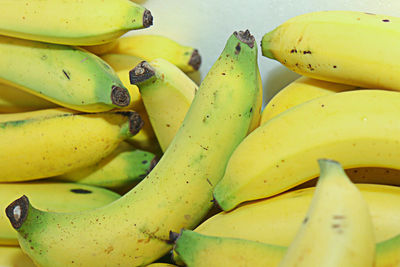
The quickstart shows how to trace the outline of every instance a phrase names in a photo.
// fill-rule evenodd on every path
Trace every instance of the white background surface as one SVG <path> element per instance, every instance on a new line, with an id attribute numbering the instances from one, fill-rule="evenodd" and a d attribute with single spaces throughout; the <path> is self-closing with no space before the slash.
<path id="1" fill-rule="evenodd" d="M 400 0 L 288 0 L 146 0 L 137 0 L 144 6 L 150 10 L 154 18 L 154 24 L 150 28 L 129 33 L 127 34 L 158 34 L 166 36 L 185 45 L 189 45 L 199 49 L 202 59 L 202 64 L 200 70 L 201 79 L 205 77 L 209 69 L 221 53 L 229 36 L 235 31 L 249 29 L 256 39 L 259 48 L 262 36 L 288 19 L 294 16 L 309 12 L 323 10 L 352 10 L 396 16 L 400 16 Z M 261 56 L 261 50 L 259 49 L 259 65 L 263 82 L 265 103 L 280 89 L 299 76 L 277 62 Z"/>

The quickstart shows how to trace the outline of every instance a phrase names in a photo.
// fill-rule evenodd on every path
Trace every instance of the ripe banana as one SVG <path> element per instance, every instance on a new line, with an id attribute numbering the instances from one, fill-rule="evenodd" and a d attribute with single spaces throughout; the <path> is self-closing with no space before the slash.
<path id="1" fill-rule="evenodd" d="M 2 0 L 1 4 L 2 14 L 0 18 L 0 34 L 50 43 L 54 43 L 72 45 L 91 45 L 105 43 L 117 38 L 130 30 L 145 28 L 151 26 L 153 18 L 149 10 L 129 0 L 97 0 L 75 1 L 53 0 L 32 0 L 28 1 L 20 0 Z"/>
<path id="2" fill-rule="evenodd" d="M 303 103 L 312 99 L 331 94 L 339 92 L 353 90 L 357 87 L 348 85 L 341 84 L 324 81 L 302 76 L 291 83 L 276 94 L 267 104 L 262 112 L 261 118 L 260 125 L 264 123 L 274 117 L 286 110 L 290 108 Z"/>
<path id="3" fill-rule="evenodd" d="M 133 146 L 123 141 L 112 153 L 94 165 L 88 167 L 84 167 L 58 176 L 57 179 L 61 180 L 77 182 L 77 183 L 103 187 L 111 189 L 116 189 L 128 186 L 132 187 L 136 183 L 143 179 L 147 175 L 157 162 L 153 153 L 133 148 Z"/>
<path id="4" fill-rule="evenodd" d="M 305 217 L 294 239 L 289 246 L 288 249 L 279 265 L 281 267 L 288 267 L 292 266 L 303 267 L 335 266 L 346 267 L 365 267 L 374 265 L 375 251 L 375 240 L 372 222 L 368 205 L 358 189 L 348 178 L 339 162 L 326 159 L 319 159 L 318 163 L 320 167 L 320 174 L 314 194 Z"/>
<path id="5" fill-rule="evenodd" d="M 0 83 L 0 113 L 9 113 L 24 112 L 36 110 L 40 109 L 53 108 L 57 106 L 57 105 L 53 103 L 19 89 L 12 86 Z"/>
<path id="6" fill-rule="evenodd" d="M 8 206 L 7 211 L 8 217 L 19 234 L 18 240 L 23 250 L 40 266 L 66 266 L 72 263 L 77 266 L 135 266 L 149 264 L 170 250 L 169 232 L 186 228 L 190 229 L 196 226 L 212 206 L 212 191 L 214 186 L 223 175 L 228 159 L 234 149 L 244 138 L 249 128 L 258 92 L 257 79 L 257 48 L 254 37 L 248 31 L 236 32 L 230 36 L 220 58 L 216 61 L 203 81 L 179 131 L 159 162 L 146 178 L 121 198 L 105 207 L 83 212 L 65 214 L 43 212 L 32 206 L 25 195 Z"/>
<path id="7" fill-rule="evenodd" d="M 129 139 L 128 142 L 132 143 L 135 147 L 161 155 L 162 153 L 155 134 L 150 122 L 148 115 L 143 103 L 138 87 L 135 85 L 130 84 L 129 73 L 136 65 L 140 63 L 143 59 L 134 56 L 121 54 L 104 54 L 101 58 L 107 62 L 114 69 L 121 80 L 123 84 L 128 90 L 131 97 L 131 104 L 122 109 L 130 109 L 134 110 L 139 113 L 144 123 L 143 127 L 139 133 Z"/>
<path id="8" fill-rule="evenodd" d="M 222 209 L 229 210 L 242 202 L 272 196 L 318 176 L 319 171 L 315 160 L 321 158 L 331 158 L 341 162 L 345 168 L 366 167 L 380 167 L 400 169 L 398 158 L 400 158 L 400 132 L 397 126 L 400 122 L 398 115 L 400 111 L 400 93 L 386 90 L 355 90 L 321 97 L 289 109 L 278 116 L 263 124 L 251 133 L 235 150 L 230 159 L 224 176 L 214 190 L 214 197 Z"/>
<path id="9" fill-rule="evenodd" d="M 262 37 L 262 52 L 264 56 L 277 60 L 290 69 L 302 75 L 323 80 L 368 88 L 376 88 L 400 90 L 400 76 L 396 74 L 400 69 L 400 64 L 397 59 L 400 54 L 400 49 L 397 45 L 400 41 L 400 18 L 353 11 L 319 11 L 301 15 L 290 19 Z"/>
<path id="10" fill-rule="evenodd" d="M 177 67 L 166 60 L 159 58 L 149 62 L 143 61 L 136 66 L 130 73 L 130 82 L 138 86 L 142 97 L 145 108 L 149 116 L 150 121 L 156 135 L 162 151 L 165 151 L 173 139 L 176 133 L 181 125 L 197 91 L 198 87 L 188 76 Z"/>
<path id="11" fill-rule="evenodd" d="M 84 113 L 60 108 L 20 113 L 0 114 L 0 181 L 6 182 L 30 180 L 54 176 L 69 172 L 82 167 L 93 165 L 111 153 L 118 145 L 122 141 L 138 132 L 142 124 L 140 117 L 137 113 L 130 111 L 121 111 L 98 113 Z"/>
<path id="12" fill-rule="evenodd" d="M 44 182 L 6 183 L 0 184 L 0 206 L 2 211 L 15 199 L 24 194 L 31 198 L 34 205 L 41 209 L 46 211 L 65 212 L 80 211 L 87 210 L 103 206 L 112 202 L 119 198 L 120 195 L 112 191 L 98 187 L 91 186 L 74 183 L 69 183 L 51 182 L 48 181 Z M 17 234 L 10 224 L 4 212 L 0 215 L 0 245 L 18 245 Z"/>
<path id="13" fill-rule="evenodd" d="M 25 40 L 2 36 L 0 34 L 0 82 L 15 86 L 30 93 L 62 106 L 86 112 L 94 112 L 111 110 L 116 107 L 124 107 L 129 105 L 130 101 L 130 97 L 129 93 L 110 66 L 98 57 L 93 54 L 76 47 Z M 22 2 L 18 0 L 16 2 Z"/>
<path id="14" fill-rule="evenodd" d="M 201 234 L 188 230 L 183 230 L 176 240 L 174 249 L 184 261 L 187 266 L 203 266 L 208 267 L 231 266 L 254 267 L 259 266 L 278 267 L 287 250 L 287 247 L 252 241 L 244 239 L 210 236 Z M 376 250 L 375 267 L 396 267 L 400 266 L 400 235 L 393 238 L 376 244 Z"/>
<path id="15" fill-rule="evenodd" d="M 3 267 L 35 267 L 35 266 L 31 259 L 18 247 L 17 247 L 0 246 L 0 266 Z"/>
<path id="16" fill-rule="evenodd" d="M 96 46 L 91 47 L 89 46 L 83 48 L 95 52 L 100 50 L 104 50 L 108 53 L 127 54 L 142 58 L 147 61 L 151 61 L 157 58 L 162 58 L 172 63 L 185 72 L 192 72 L 198 70 L 201 64 L 201 57 L 197 49 L 195 49 L 189 46 L 184 46 L 169 38 L 158 35 L 135 35 L 118 38 L 114 42 L 114 44 L 107 44 L 109 49 Z"/>

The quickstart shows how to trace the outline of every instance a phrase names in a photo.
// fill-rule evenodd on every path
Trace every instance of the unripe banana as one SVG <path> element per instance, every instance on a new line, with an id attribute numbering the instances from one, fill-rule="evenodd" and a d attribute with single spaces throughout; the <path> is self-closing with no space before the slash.
<path id="1" fill-rule="evenodd" d="M 158 35 L 135 35 L 133 36 L 121 37 L 112 44 L 107 44 L 109 49 L 103 49 L 108 53 L 127 54 L 142 58 L 147 61 L 151 61 L 157 58 L 162 58 L 172 63 L 185 72 L 192 72 L 198 70 L 201 64 L 201 57 L 197 49 L 195 49 L 189 46 L 184 46 L 171 39 L 170 38 Z M 97 46 L 90 47 L 89 46 L 84 49 L 95 52 L 102 49 Z"/>
<path id="2" fill-rule="evenodd" d="M 153 19 L 151 13 L 143 7 L 128 0 L 95 0 L 75 1 L 53 0 L 2 0 L 0 4 L 2 15 L 0 18 L 0 34 L 19 38 L 45 42 L 72 45 L 94 45 L 108 42 L 117 38 L 130 30 L 145 28 L 151 26 Z"/>
<path id="3" fill-rule="evenodd" d="M 251 133 L 235 150 L 230 159 L 224 176 L 214 191 L 214 197 L 223 210 L 230 210 L 242 202 L 272 196 L 284 191 L 318 176 L 319 171 L 316 162 L 317 158 L 330 158 L 340 161 L 345 168 L 366 167 L 379 167 L 399 169 L 400 148 L 399 129 L 400 120 L 397 115 L 400 111 L 400 93 L 386 90 L 355 90 L 321 97 L 292 108 L 263 124 Z"/>
<path id="4" fill-rule="evenodd" d="M 228 160 L 234 149 L 245 137 L 250 127 L 258 93 L 257 64 L 257 48 L 254 37 L 248 31 L 236 32 L 230 36 L 220 58 L 216 61 L 203 81 L 198 91 L 179 131 L 159 162 L 146 178 L 121 198 L 106 206 L 88 211 L 73 213 L 48 213 L 33 207 L 25 195 L 8 206 L 7 213 L 12 224 L 19 234 L 18 240 L 22 248 L 34 261 L 37 265 L 54 267 L 71 265 L 82 266 L 139 266 L 149 264 L 153 262 L 171 249 L 169 238 L 169 231 L 178 231 L 183 228 L 193 229 L 212 207 L 212 191 L 214 186 L 223 175 Z"/>
<path id="5" fill-rule="evenodd" d="M 352 11 L 318 11 L 294 17 L 285 22 L 272 31 L 264 35 L 261 46 L 263 55 L 277 60 L 290 69 L 302 75 L 318 79 L 368 88 L 376 88 L 400 90 L 400 78 L 397 74 L 400 70 L 400 64 L 398 60 L 400 53 L 400 47 L 396 44 L 400 43 L 400 18 L 383 15 Z"/>
<path id="6" fill-rule="evenodd" d="M 98 113 L 85 113 L 59 108 L 20 113 L 0 114 L 0 170 L 0 181 L 5 182 L 30 180 L 54 176 L 69 172 L 82 167 L 93 165 L 111 153 L 118 145 L 122 141 L 137 133 L 143 124 L 138 113 L 130 111 L 121 111 Z"/>
<path id="7" fill-rule="evenodd" d="M 131 83 L 138 86 L 142 97 L 145 108 L 149 116 L 150 121 L 162 150 L 166 150 L 182 123 L 187 112 L 199 87 L 183 72 L 177 67 L 166 60 L 160 58 L 149 62 L 144 61 L 137 65 L 131 72 Z M 144 77 L 143 73 L 146 73 L 145 78 Z"/>
<path id="8" fill-rule="evenodd" d="M 130 96 L 128 91 L 122 84 L 118 77 L 108 64 L 93 54 L 76 47 L 25 40 L 2 36 L 0 36 L 0 82 L 12 85 L 37 96 L 62 106 L 86 112 L 92 112 L 107 111 L 117 107 L 124 107 L 130 105 Z"/>
<path id="9" fill-rule="evenodd" d="M 57 212 L 68 212 L 88 210 L 106 205 L 118 199 L 120 195 L 112 191 L 98 187 L 91 186 L 74 183 L 65 183 L 44 181 L 46 182 L 4 183 L 0 185 L 0 207 L 2 211 L 16 198 L 23 194 L 31 197 L 34 204 L 42 210 Z M 4 212 L 0 216 L 0 245 L 18 245 L 17 234 L 10 224 Z"/>

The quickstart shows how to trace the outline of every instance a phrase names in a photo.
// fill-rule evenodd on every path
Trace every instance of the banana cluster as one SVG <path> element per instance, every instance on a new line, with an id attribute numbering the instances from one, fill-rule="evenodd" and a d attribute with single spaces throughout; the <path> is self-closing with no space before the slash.
<path id="1" fill-rule="evenodd" d="M 238 266 L 377 267 L 400 266 L 400 164 L 400 118 L 400 83 L 397 76 L 400 34 L 398 18 L 350 11 L 329 11 L 309 13 L 291 19 L 264 35 L 261 44 L 262 55 L 276 60 L 302 76 L 278 92 L 262 111 L 263 87 L 257 60 L 258 48 L 255 38 L 248 30 L 233 32 L 203 81 L 193 81 L 189 75 L 199 69 L 201 58 L 198 49 L 182 45 L 164 36 L 135 34 L 122 37 L 128 31 L 151 26 L 153 21 L 150 11 L 129 0 L 101 0 L 78 1 L 50 0 L 17 1 L 5 0 L 0 6 L 9 12 L 0 19 L 0 144 L 0 204 L 5 212 L 0 218 L 0 266 L 75 266 Z M 56 7 L 64 10 L 61 17 L 52 12 Z"/>

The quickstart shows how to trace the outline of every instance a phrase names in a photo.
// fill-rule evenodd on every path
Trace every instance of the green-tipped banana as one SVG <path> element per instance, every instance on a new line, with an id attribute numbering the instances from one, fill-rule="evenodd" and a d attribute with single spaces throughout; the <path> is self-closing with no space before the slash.
<path id="1" fill-rule="evenodd" d="M 0 36 L 0 82 L 12 85 L 51 102 L 73 109 L 88 112 L 92 112 L 107 111 L 119 107 L 124 107 L 130 105 L 130 94 L 111 67 L 101 59 L 93 54 L 76 47 L 25 40 L 10 37 Z"/>
<path id="2" fill-rule="evenodd" d="M 118 200 L 104 207 L 89 211 L 68 214 L 43 212 L 32 206 L 25 195 L 8 206 L 7 213 L 12 224 L 19 234 L 18 240 L 22 248 L 38 265 L 52 267 L 73 265 L 80 266 L 137 266 L 149 264 L 170 250 L 169 232 L 185 228 L 192 229 L 197 225 L 212 207 L 212 190 L 224 173 L 227 161 L 234 149 L 245 137 L 250 127 L 258 93 L 257 64 L 257 47 L 253 36 L 247 32 L 236 32 L 230 36 L 220 58 L 216 61 L 203 81 L 198 91 L 179 131 L 159 162 L 145 179 Z"/>
<path id="3" fill-rule="evenodd" d="M 117 147 L 119 143 L 135 134 L 140 130 L 142 123 L 140 116 L 134 111 L 118 111 L 98 113 L 85 113 L 59 108 L 20 113 L 0 114 L 0 181 L 7 182 L 30 180 L 60 175 L 81 168 L 93 165 L 108 155 Z"/>
<path id="4" fill-rule="evenodd" d="M 35 265 L 29 257 L 18 247 L 0 246 L 0 266 L 3 267 L 35 267 Z"/>
<path id="5" fill-rule="evenodd" d="M 84 184 L 103 187 L 112 189 L 116 189 L 128 186 L 132 186 L 141 180 L 147 175 L 157 162 L 153 153 L 137 149 L 125 142 L 122 142 L 111 154 L 99 162 L 92 166 L 86 167 L 58 176 L 57 179 L 77 182 L 81 184 Z"/>
<path id="6" fill-rule="evenodd" d="M 91 186 L 74 183 L 60 183 L 47 181 L 45 182 L 37 182 L 15 183 L 0 184 L 0 208 L 3 212 L 7 206 L 16 198 L 24 194 L 31 198 L 34 205 L 42 210 L 58 212 L 69 212 L 87 210 L 103 206 L 112 202 L 119 198 L 120 195 L 112 191 L 98 187 Z M 0 214 L 0 245 L 18 245 L 17 234 L 10 224 L 4 212 Z"/>
<path id="7" fill-rule="evenodd" d="M 223 178 L 214 190 L 215 199 L 224 210 L 230 210 L 242 202 L 272 196 L 319 176 L 317 158 L 332 158 L 341 162 L 344 168 L 367 167 L 379 167 L 400 169 L 400 163 L 398 159 L 400 155 L 400 119 L 398 115 L 400 111 L 400 92 L 381 90 L 356 90 L 337 93 L 315 99 L 289 109 L 263 124 L 251 133 L 235 150 L 230 159 Z"/>
<path id="8" fill-rule="evenodd" d="M 161 58 L 148 62 L 144 61 L 137 65 L 130 73 L 131 83 L 137 85 L 139 88 L 143 102 L 150 119 L 150 121 L 162 150 L 165 151 L 171 142 L 182 123 L 187 112 L 198 89 L 198 86 L 183 72 L 173 64 Z"/>
<path id="9" fill-rule="evenodd" d="M 153 19 L 151 13 L 143 7 L 128 0 L 95 0 L 75 1 L 53 0 L 2 0 L 1 4 L 2 14 L 0 18 L 0 34 L 19 38 L 45 42 L 72 45 L 94 45 L 109 42 L 119 37 L 130 30 L 145 28 L 151 26 Z"/>
<path id="10" fill-rule="evenodd" d="M 375 240 L 371 217 L 367 203 L 358 189 L 350 180 L 345 173 L 340 163 L 332 160 L 320 159 L 318 161 L 320 168 L 320 177 L 317 184 L 316 189 L 306 215 L 300 228 L 279 265 L 281 267 L 308 267 L 313 266 L 362 267 L 373 266 L 375 257 Z"/>
<path id="11" fill-rule="evenodd" d="M 183 230 L 176 240 L 174 249 L 184 261 L 187 266 L 211 267 L 230 266 L 254 267 L 258 266 L 263 267 L 278 267 L 287 250 L 287 247 L 274 245 L 242 239 L 210 236 L 201 234 L 187 230 Z M 400 266 L 400 235 L 376 244 L 376 250 L 375 267 L 396 267 Z"/>

